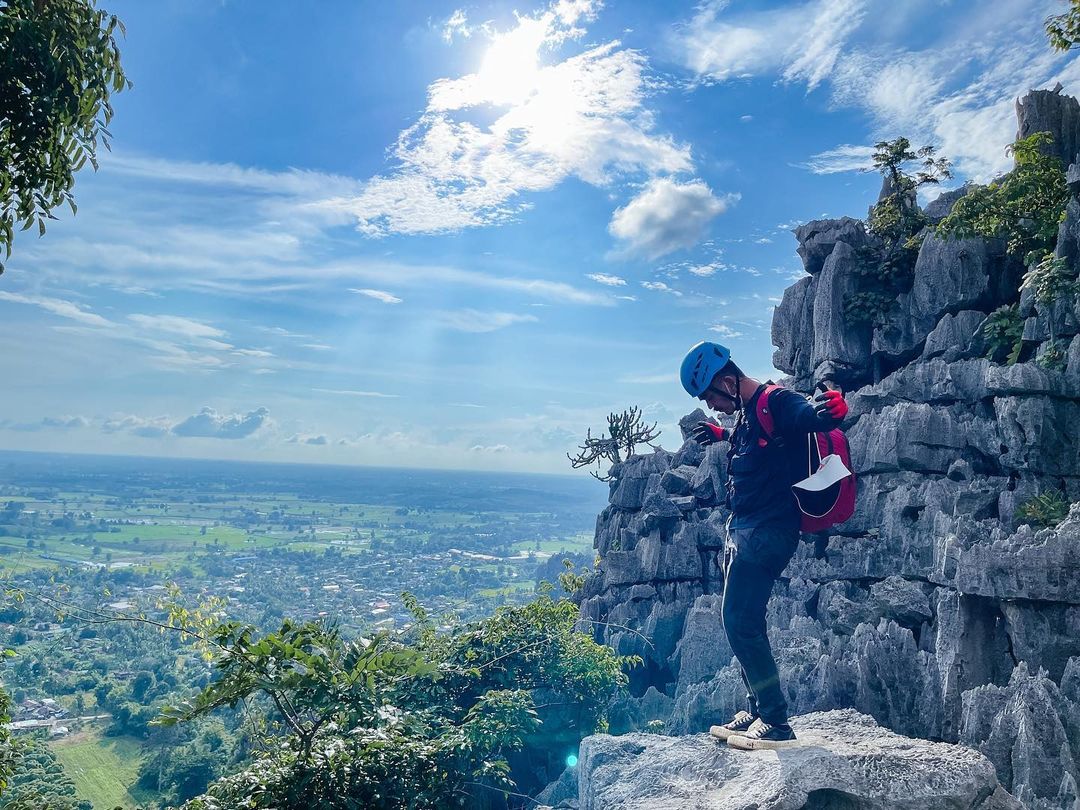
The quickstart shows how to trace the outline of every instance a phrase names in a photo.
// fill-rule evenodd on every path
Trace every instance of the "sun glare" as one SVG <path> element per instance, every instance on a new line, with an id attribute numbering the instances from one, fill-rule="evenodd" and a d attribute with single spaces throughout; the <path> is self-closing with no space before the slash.
<path id="1" fill-rule="evenodd" d="M 496 37 L 483 58 L 476 80 L 484 97 L 491 103 L 512 105 L 521 103 L 530 97 L 536 88 L 540 71 L 538 52 L 547 33 L 547 25 L 537 20 L 522 19 L 517 28 Z"/>

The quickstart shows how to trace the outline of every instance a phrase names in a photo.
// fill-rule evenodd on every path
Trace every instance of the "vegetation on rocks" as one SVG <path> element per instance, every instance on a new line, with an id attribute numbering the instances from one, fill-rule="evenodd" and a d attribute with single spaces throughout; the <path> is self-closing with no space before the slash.
<path id="1" fill-rule="evenodd" d="M 1024 325 L 1024 321 L 1019 312 L 1018 304 L 1001 306 L 987 317 L 980 328 L 981 335 L 985 343 L 984 356 L 996 362 L 1004 362 L 1008 365 L 1018 363 L 1023 346 L 1022 340 Z"/>
<path id="2" fill-rule="evenodd" d="M 844 314 L 851 322 L 881 324 L 886 321 L 898 293 L 909 290 L 923 233 L 928 221 L 916 202 L 918 188 L 936 184 L 952 176 L 948 160 L 937 155 L 935 147 L 930 145 L 913 150 L 907 137 L 899 137 L 891 141 L 877 142 L 873 156 L 873 166 L 885 179 L 885 192 L 869 213 L 866 230 L 877 239 L 877 245 L 859 249 L 859 288 L 845 297 Z"/>
<path id="3" fill-rule="evenodd" d="M 1057 527 L 1068 515 L 1070 507 L 1070 502 L 1061 492 L 1051 490 L 1032 497 L 1017 507 L 1016 516 L 1019 521 L 1038 528 Z"/>
<path id="4" fill-rule="evenodd" d="M 632 407 L 618 414 L 613 412 L 608 415 L 608 434 L 603 433 L 597 438 L 591 437 L 591 429 L 587 430 L 587 436 L 576 455 L 567 454 L 573 469 L 589 466 L 595 462 L 598 466 L 598 470 L 589 473 L 601 481 L 610 481 L 611 477 L 600 472 L 605 461 L 614 464 L 623 462 L 623 452 L 628 457 L 633 454 L 635 447 L 641 443 L 653 447 L 651 443 L 661 435 L 654 422 L 651 426 L 643 421 L 640 408 Z"/>
<path id="5" fill-rule="evenodd" d="M 974 186 L 956 203 L 951 212 L 937 227 L 938 234 L 966 238 L 977 236 L 1005 238 L 1009 254 L 1023 259 L 1024 265 L 1030 267 L 1039 263 L 1052 251 L 1069 196 L 1061 161 L 1054 155 L 1045 154 L 1042 148 L 1054 141 L 1050 132 L 1040 132 L 1014 142 L 1011 147 L 1017 167 L 1011 172 L 986 186 Z"/>

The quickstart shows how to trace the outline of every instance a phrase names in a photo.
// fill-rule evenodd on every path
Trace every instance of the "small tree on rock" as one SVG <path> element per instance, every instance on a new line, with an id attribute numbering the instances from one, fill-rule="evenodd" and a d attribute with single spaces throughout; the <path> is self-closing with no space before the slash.
<path id="1" fill-rule="evenodd" d="M 608 415 L 608 436 L 602 433 L 599 438 L 592 437 L 589 429 L 585 440 L 579 447 L 579 452 L 575 455 L 567 454 L 574 470 L 596 463 L 599 470 L 589 472 L 599 480 L 606 482 L 611 480 L 611 475 L 601 475 L 600 470 L 605 460 L 614 465 L 623 461 L 623 450 L 629 458 L 637 445 L 646 444 L 651 448 L 656 449 L 652 442 L 659 437 L 660 433 L 655 422 L 650 426 L 643 422 L 640 408 L 632 407 L 620 414 L 612 413 Z"/>

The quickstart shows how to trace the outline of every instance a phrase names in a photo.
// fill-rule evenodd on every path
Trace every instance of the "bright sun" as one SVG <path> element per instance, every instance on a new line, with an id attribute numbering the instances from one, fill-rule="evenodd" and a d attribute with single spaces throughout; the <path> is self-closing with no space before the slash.
<path id="1" fill-rule="evenodd" d="M 547 25 L 536 20 L 523 19 L 515 30 L 497 36 L 487 51 L 476 75 L 477 85 L 485 99 L 491 103 L 503 105 L 516 105 L 528 99 L 536 89 L 540 72 L 538 53 L 547 31 Z"/>

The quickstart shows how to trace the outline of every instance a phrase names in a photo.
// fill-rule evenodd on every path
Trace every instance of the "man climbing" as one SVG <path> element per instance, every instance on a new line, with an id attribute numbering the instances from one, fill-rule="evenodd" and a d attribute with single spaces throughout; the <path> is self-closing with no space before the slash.
<path id="1" fill-rule="evenodd" d="M 725 586 L 722 601 L 722 617 L 729 643 L 738 661 L 747 691 L 748 711 L 740 711 L 728 722 L 710 729 L 712 735 L 742 749 L 777 748 L 796 739 L 788 722 L 787 705 L 767 635 L 766 608 L 775 582 L 795 552 L 799 541 L 801 514 L 792 489 L 792 472 L 800 466 L 785 457 L 793 452 L 805 455 L 807 434 L 836 428 L 849 410 L 840 391 L 827 390 L 817 395 L 813 404 L 795 392 L 781 387 L 771 390 L 765 403 L 773 419 L 772 435 L 767 436 L 758 419 L 758 401 L 767 386 L 745 375 L 732 360 L 728 349 L 716 343 L 702 342 L 690 349 L 681 366 L 682 387 L 713 411 L 728 415 L 739 413 L 733 431 L 703 420 L 692 430 L 693 439 L 705 445 L 725 440 L 730 442 L 727 495 L 730 512 L 724 555 Z"/>

